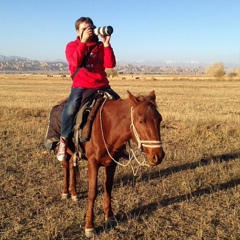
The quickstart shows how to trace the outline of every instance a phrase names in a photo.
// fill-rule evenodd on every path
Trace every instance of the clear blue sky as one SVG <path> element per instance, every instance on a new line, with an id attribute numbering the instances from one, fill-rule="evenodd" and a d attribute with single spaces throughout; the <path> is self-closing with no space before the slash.
<path id="1" fill-rule="evenodd" d="M 240 67 L 240 0 L 124 0 L 94 0 L 90 1 L 64 0 L 3 0 L 0 5 L 0 55 L 11 56 L 19 56 L 39 60 L 53 60 L 58 59 L 65 60 L 64 52 L 66 44 L 76 38 L 76 33 L 74 27 L 75 20 L 82 16 L 88 16 L 92 18 L 96 26 L 112 25 L 114 29 L 111 41 L 117 60 L 135 61 L 139 62 L 146 61 L 192 61 L 212 63 L 219 62 L 234 63 Z"/>

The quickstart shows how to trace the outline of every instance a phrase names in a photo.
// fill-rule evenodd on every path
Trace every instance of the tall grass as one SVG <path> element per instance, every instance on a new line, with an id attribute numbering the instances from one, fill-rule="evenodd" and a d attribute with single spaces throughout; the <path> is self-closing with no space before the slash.
<path id="1" fill-rule="evenodd" d="M 103 211 L 102 207 L 103 189 L 102 185 L 104 170 L 100 169 L 98 193 L 95 209 L 96 216 L 95 220 L 98 234 L 97 239 L 240 239 L 240 94 L 240 81 L 225 81 L 209 80 L 205 78 L 196 78 L 179 79 L 175 77 L 168 77 L 154 76 L 154 80 L 147 76 L 142 77 L 138 80 L 131 76 L 110 78 L 111 87 L 118 92 L 122 98 L 127 98 L 127 89 L 134 94 L 148 94 L 152 89 L 156 91 L 158 107 L 163 117 L 161 132 L 166 153 L 166 157 L 161 165 L 153 168 L 141 168 L 135 178 L 130 168 L 123 168 L 119 166 L 116 173 L 113 191 L 113 208 L 119 222 L 117 228 L 108 232 L 103 232 Z M 86 162 L 81 162 L 80 172 L 82 180 L 78 187 L 80 201 L 76 203 L 69 200 L 65 201 L 61 200 L 61 191 L 63 176 L 61 165 L 52 153 L 47 151 L 43 145 L 49 111 L 54 104 L 68 96 L 71 84 L 71 79 L 62 79 L 59 75 L 51 78 L 40 75 L 0 75 L 0 155 L 1 163 L 0 174 L 1 178 L 0 187 L 0 239 L 85 239 L 84 232 L 85 216 L 87 204 L 87 173 Z"/>

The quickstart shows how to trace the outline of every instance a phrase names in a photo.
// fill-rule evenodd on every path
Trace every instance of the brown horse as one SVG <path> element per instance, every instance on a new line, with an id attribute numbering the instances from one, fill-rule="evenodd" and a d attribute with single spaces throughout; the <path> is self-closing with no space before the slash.
<path id="1" fill-rule="evenodd" d="M 135 96 L 128 92 L 128 99 L 111 100 L 104 102 L 97 114 L 93 123 L 92 130 L 91 140 L 83 144 L 88 163 L 88 178 L 89 182 L 88 199 L 88 207 L 86 217 L 85 233 L 87 237 L 92 237 L 96 234 L 94 227 L 94 204 L 97 193 L 97 185 L 98 171 L 100 166 L 105 166 L 104 195 L 104 215 L 106 222 L 106 226 L 116 224 L 116 220 L 111 205 L 111 194 L 115 170 L 122 150 L 128 141 L 131 139 L 137 144 L 139 149 L 146 154 L 149 165 L 154 166 L 160 164 L 164 157 L 164 152 L 162 147 L 160 131 L 160 125 L 162 118 L 157 109 L 155 92 L 151 91 L 148 96 Z M 64 197 L 70 193 L 73 199 L 77 199 L 75 183 L 75 172 L 73 164 L 74 155 L 70 150 L 71 160 L 63 161 L 64 173 L 64 187 L 62 195 Z"/>

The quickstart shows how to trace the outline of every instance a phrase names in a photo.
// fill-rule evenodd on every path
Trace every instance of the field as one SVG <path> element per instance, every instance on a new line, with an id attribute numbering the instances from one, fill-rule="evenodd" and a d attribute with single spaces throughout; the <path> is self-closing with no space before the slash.
<path id="1" fill-rule="evenodd" d="M 96 217 L 95 221 L 98 234 L 96 239 L 135 240 L 189 239 L 194 240 L 207 239 L 228 239 L 235 240 L 240 239 L 240 80 L 216 80 L 202 77 L 160 76 L 138 76 L 126 75 L 110 79 L 111 86 L 123 98 L 127 97 L 127 89 L 134 94 L 147 94 L 152 90 L 156 91 L 158 108 L 163 117 L 161 131 L 166 157 L 161 165 L 152 168 L 142 167 L 134 177 L 130 167 L 126 168 L 118 166 L 113 191 L 113 208 L 119 223 L 116 228 L 108 232 L 103 232 L 103 210 L 102 206 L 103 190 L 103 169 L 100 170 L 98 192 L 95 209 Z M 87 175 L 86 162 L 81 162 L 80 169 L 82 180 L 78 187 L 80 201 L 61 200 L 61 192 L 63 173 L 61 166 L 52 152 L 47 151 L 43 145 L 50 108 L 60 100 L 68 96 L 70 90 L 71 80 L 67 77 L 30 74 L 8 75 L 1 74 L 0 79 L 0 132 L 1 136 L 0 149 L 1 162 L 0 175 L 0 239 L 50 239 L 66 239 L 70 240 L 85 239 L 84 228 L 87 203 Z"/>

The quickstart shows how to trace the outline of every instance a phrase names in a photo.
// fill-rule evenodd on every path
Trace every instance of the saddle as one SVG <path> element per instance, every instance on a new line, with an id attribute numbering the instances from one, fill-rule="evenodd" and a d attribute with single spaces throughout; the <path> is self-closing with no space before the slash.
<path id="1" fill-rule="evenodd" d="M 92 124 L 98 110 L 102 103 L 105 98 L 109 99 L 113 99 L 113 96 L 106 91 L 101 89 L 89 89 L 84 92 L 82 100 L 81 105 L 75 118 L 75 123 L 73 129 L 73 142 L 75 145 L 75 149 L 83 154 L 83 150 L 80 145 L 80 143 L 85 142 L 90 140 L 91 134 Z M 63 100 L 53 107 L 50 111 L 48 125 L 46 135 L 44 141 L 45 147 L 49 150 L 55 150 L 57 146 L 60 139 L 61 133 L 61 115 L 68 98 Z"/>
<path id="2" fill-rule="evenodd" d="M 80 142 L 84 142 L 89 141 L 91 134 L 91 129 L 92 123 L 100 106 L 105 98 L 112 99 L 113 97 L 107 92 L 99 89 L 97 90 L 88 90 L 84 92 L 82 102 L 79 110 L 75 118 L 74 133 L 76 136 L 76 132 L 79 137 Z"/>

